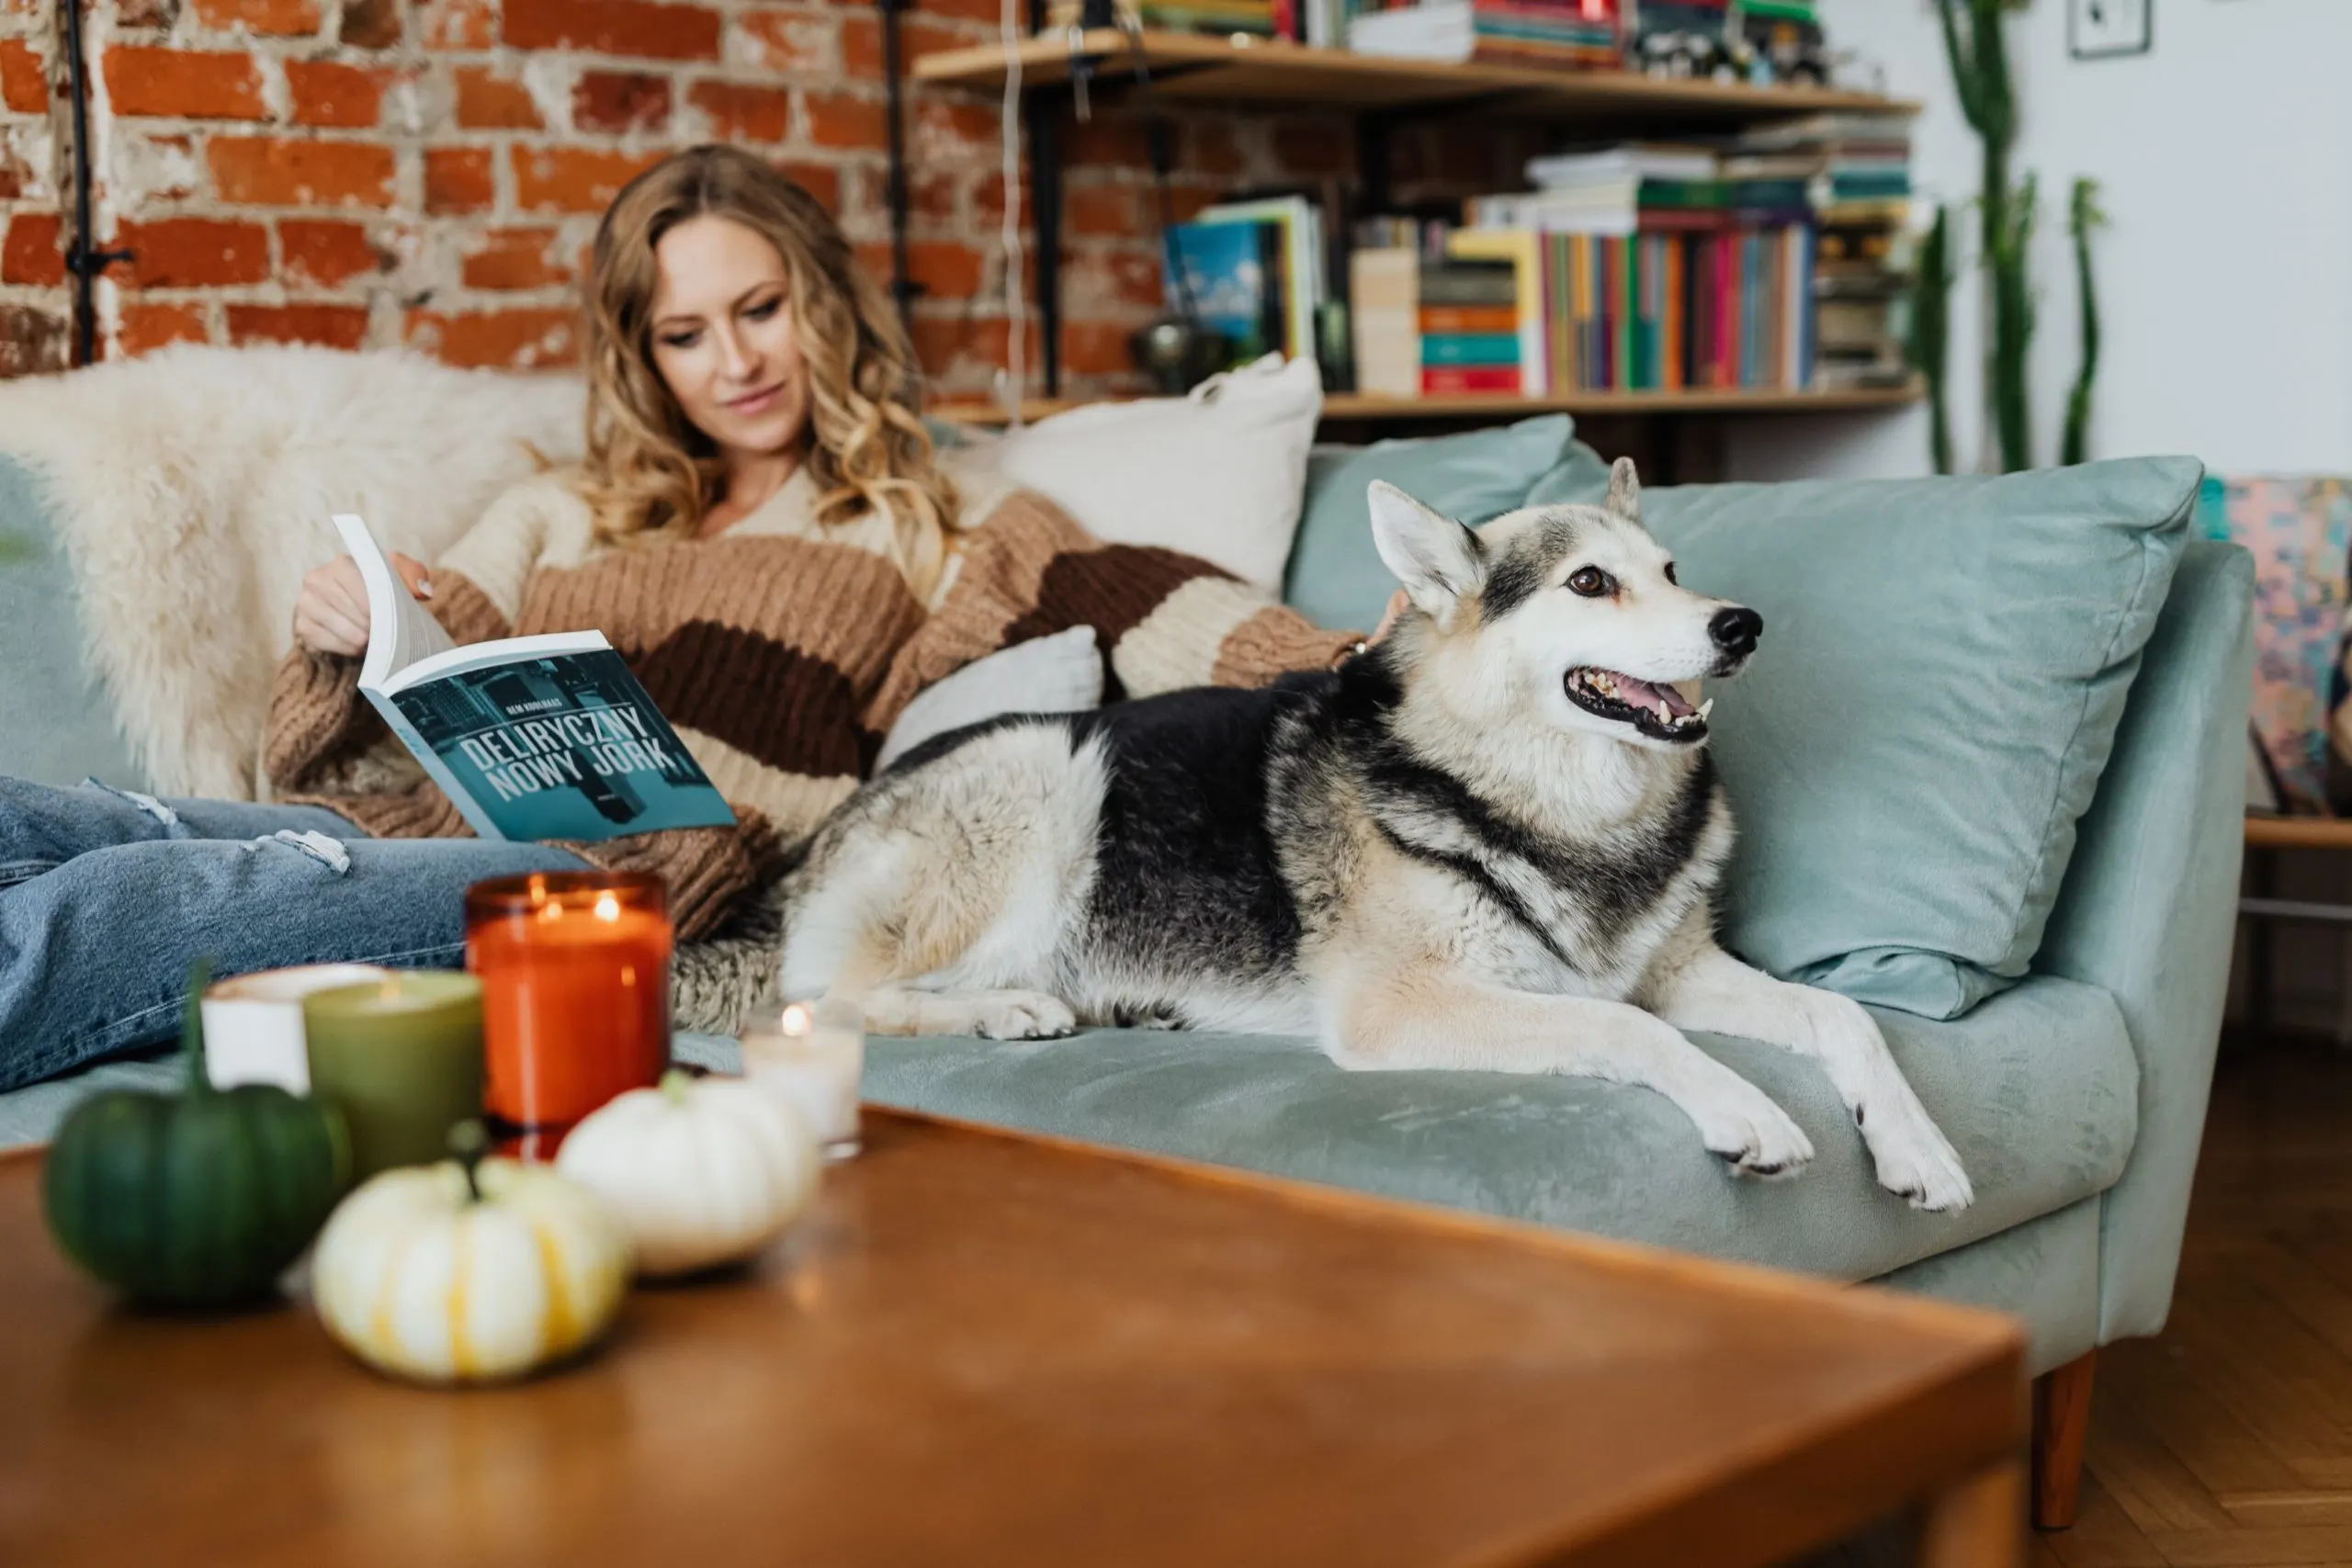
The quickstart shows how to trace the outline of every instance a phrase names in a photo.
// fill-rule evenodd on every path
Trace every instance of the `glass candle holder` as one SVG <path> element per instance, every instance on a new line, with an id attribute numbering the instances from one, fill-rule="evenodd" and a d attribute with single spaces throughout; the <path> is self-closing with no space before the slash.
<path id="1" fill-rule="evenodd" d="M 204 993 L 200 1004 L 208 1077 L 216 1089 L 249 1083 L 274 1084 L 300 1096 L 311 1091 L 302 1002 L 310 994 L 383 978 L 390 972 L 379 966 L 356 964 L 326 964 L 252 973 L 213 983 Z"/>
<path id="2" fill-rule="evenodd" d="M 861 1018 L 855 1010 L 838 1003 L 786 1003 L 771 997 L 743 1018 L 740 1037 L 745 1078 L 785 1100 L 817 1137 L 828 1160 L 847 1159 L 860 1149 L 859 1104 L 865 1040 Z"/>
<path id="3" fill-rule="evenodd" d="M 486 1111 L 507 1133 L 559 1134 L 622 1092 L 655 1084 L 669 1063 L 672 932 L 663 885 L 650 874 L 593 872 L 535 874 L 476 884 L 466 894 L 467 966 L 483 984 Z M 550 1141 L 535 1136 L 526 1147 L 551 1150 Z"/>
<path id="4" fill-rule="evenodd" d="M 481 1114 L 483 1083 L 482 985 L 473 976 L 453 972 L 401 972 L 311 993 L 300 1003 L 311 1092 L 338 1107 L 350 1134 L 355 1180 L 400 1166 L 433 1163 L 446 1156 L 450 1128 Z"/>

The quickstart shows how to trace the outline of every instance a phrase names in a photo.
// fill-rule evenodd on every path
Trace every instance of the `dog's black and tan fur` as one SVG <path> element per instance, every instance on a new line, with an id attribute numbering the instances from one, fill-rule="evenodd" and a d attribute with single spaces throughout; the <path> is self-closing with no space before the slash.
<path id="1" fill-rule="evenodd" d="M 1868 1015 L 1846 998 L 1778 982 L 1735 961 L 1714 942 L 1713 897 L 1732 839 L 1731 815 L 1704 749 L 1706 713 L 1677 689 L 1744 666 L 1761 626 L 1753 612 L 1679 588 L 1666 553 L 1640 526 L 1632 466 L 1619 463 L 1606 506 L 1532 509 L 1469 531 L 1382 485 L 1372 493 L 1375 540 L 1412 601 L 1387 639 L 1336 673 L 1292 676 L 1263 691 L 1197 690 L 1078 716 L 1012 718 L 939 739 L 864 788 L 821 829 L 789 884 L 783 981 L 788 993 L 854 998 L 876 1031 L 1032 1037 L 1102 1023 L 1314 1033 L 1344 1066 L 1565 1072 L 1645 1085 L 1673 1099 L 1735 1169 L 1762 1176 L 1793 1173 L 1813 1153 L 1804 1133 L 1761 1092 L 1683 1039 L 1681 1027 L 1766 1039 L 1819 1059 L 1854 1114 L 1885 1185 L 1926 1209 L 1964 1206 L 1973 1196 L 1960 1163 L 1902 1077 Z"/>

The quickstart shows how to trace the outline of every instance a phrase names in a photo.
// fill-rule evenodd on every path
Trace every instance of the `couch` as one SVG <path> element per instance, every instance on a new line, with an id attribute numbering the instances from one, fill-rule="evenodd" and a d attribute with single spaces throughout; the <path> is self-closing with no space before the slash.
<path id="1" fill-rule="evenodd" d="M 1819 1156 L 1799 1180 L 1765 1185 L 1730 1180 L 1663 1098 L 1595 1081 L 1474 1074 L 1344 1074 L 1305 1041 L 1110 1031 L 1013 1046 L 974 1040 L 875 1040 L 868 1089 L 877 1102 L 1112 1144 L 1979 1303 L 2018 1314 L 2030 1328 L 2032 1370 L 2077 1375 L 2098 1345 L 2162 1328 L 2175 1277 L 2220 1023 L 2238 868 L 2252 570 L 2242 550 L 2188 538 L 2197 466 L 2176 461 L 1905 486 L 1703 487 L 1645 498 L 1658 535 L 1767 612 L 1761 694 L 1795 716 L 1776 743 L 1725 724 L 1748 698 L 1726 688 L 1717 749 L 1745 834 L 1726 938 L 1767 968 L 1839 987 L 1872 1005 L 1896 1056 L 1971 1170 L 1977 1201 L 1957 1216 L 1916 1213 L 1874 1185 L 1862 1145 L 1816 1066 L 1747 1041 L 1702 1036 L 1698 1043 L 1765 1089 L 1806 1128 Z M 32 457 L 8 408 L 62 407 L 63 389 L 0 389 L 0 770 L 53 782 L 144 783 L 119 716 L 121 671 L 94 665 L 62 536 L 56 443 Z M 1465 517 L 1594 493 L 1603 468 L 1559 418 L 1446 442 L 1316 455 L 1289 595 L 1328 621 L 1367 615 L 1387 586 L 1351 536 L 1366 473 L 1393 478 Z M 1963 963 L 1871 935 L 1973 886 L 1975 863 L 2017 848 L 2030 863 L 2030 911 Z M 2027 611 L 2088 625 L 2136 594 L 2053 718 L 2025 713 L 2033 660 L 1996 681 L 1993 705 L 1965 684 L 2011 654 Z M 0 1143 L 40 1139 L 73 1100 L 99 1084 L 162 1078 L 163 1063 L 130 1061 L 0 1098 Z M 1982 757 L 2034 766 L 2037 726 L 2074 773 L 2007 786 L 1970 784 L 1921 854 L 1889 847 L 1937 813 L 1933 796 Z M 1901 744 L 1928 772 L 1895 777 L 1882 756 L 1851 778 L 1838 757 L 1950 696 L 1983 721 L 1940 722 Z M 1991 582 L 2061 584 L 2116 520 L 2129 577 L 1976 603 Z M 1849 678 L 1871 710 L 1809 711 L 1809 684 Z M 679 1040 L 685 1059 L 729 1066 L 733 1042 L 697 1034 Z M 1909 566 L 1845 570 L 1900 536 Z M 2030 826 L 2012 847 L 1979 829 L 2013 808 Z M 420 449 L 410 459 L 444 477 L 469 458 Z M 210 548 L 195 516 L 163 551 Z M 513 393 L 545 423 L 546 383 Z M 1957 640 L 1975 665 L 1935 662 Z M 1770 578 L 1771 603 L 1744 588 Z"/>

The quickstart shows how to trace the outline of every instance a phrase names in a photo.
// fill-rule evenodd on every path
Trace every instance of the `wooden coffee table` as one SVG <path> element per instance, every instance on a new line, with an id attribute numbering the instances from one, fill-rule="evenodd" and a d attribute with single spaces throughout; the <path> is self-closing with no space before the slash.
<path id="1" fill-rule="evenodd" d="M 2003 1318 L 1947 1306 L 1168 1162 L 869 1110 L 865 1155 L 831 1170 L 816 1216 L 751 1272 L 633 1294 L 615 1337 L 586 1364 L 518 1386 L 448 1393 L 391 1383 L 348 1361 L 295 1304 L 224 1318 L 175 1318 L 124 1310 L 56 1256 L 40 1224 L 37 1156 L 0 1159 L 0 1562 L 12 1565 L 729 1564 L 1303 1565 L 1781 1562 L 1912 1506 L 1926 1509 L 1924 1560 L 1944 1568 L 2013 1563 L 2020 1548 L 2026 1404 L 2020 1333 Z"/>

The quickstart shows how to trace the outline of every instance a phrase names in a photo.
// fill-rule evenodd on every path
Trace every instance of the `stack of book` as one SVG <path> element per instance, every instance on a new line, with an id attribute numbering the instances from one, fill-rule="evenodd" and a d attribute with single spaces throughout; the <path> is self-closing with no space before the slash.
<path id="1" fill-rule="evenodd" d="M 1228 364 L 1242 364 L 1272 351 L 1296 358 L 1317 359 L 1317 314 L 1328 295 L 1322 216 L 1317 204 L 1303 197 L 1290 196 L 1221 204 L 1204 209 L 1193 220 L 1168 230 L 1163 280 L 1166 303 L 1229 340 Z"/>
<path id="2" fill-rule="evenodd" d="M 1351 16 L 1344 29 L 1347 47 L 1361 53 L 1453 62 L 1475 62 L 1577 69 L 1616 69 L 1623 61 L 1621 0 L 1420 0 L 1417 4 L 1363 6 Z"/>
<path id="3" fill-rule="evenodd" d="M 1223 36 L 1238 34 L 1258 37 L 1297 36 L 1290 18 L 1296 14 L 1292 0 L 1135 0 L 1134 9 L 1143 27 L 1161 30 L 1202 32 Z"/>

